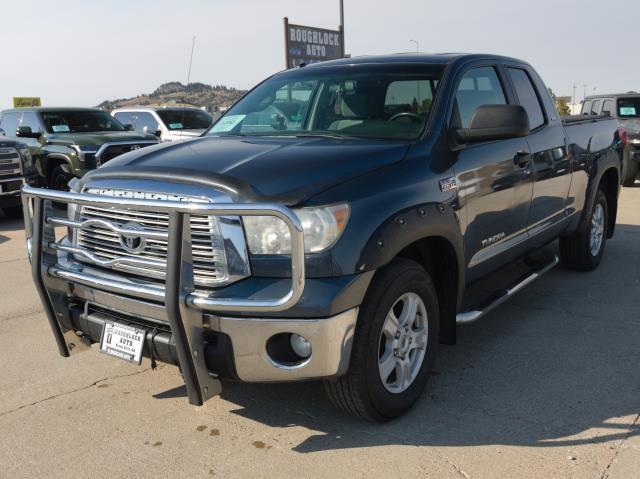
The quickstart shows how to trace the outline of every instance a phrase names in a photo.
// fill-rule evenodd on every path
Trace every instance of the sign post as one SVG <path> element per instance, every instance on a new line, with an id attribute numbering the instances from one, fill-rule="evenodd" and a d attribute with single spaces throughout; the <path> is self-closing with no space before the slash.
<path id="1" fill-rule="evenodd" d="M 344 34 L 342 26 L 337 30 L 331 30 L 299 25 L 290 24 L 287 17 L 284 18 L 285 36 L 285 46 L 286 68 L 294 68 L 304 64 L 309 64 L 329 60 L 336 59 L 344 57 Z"/>

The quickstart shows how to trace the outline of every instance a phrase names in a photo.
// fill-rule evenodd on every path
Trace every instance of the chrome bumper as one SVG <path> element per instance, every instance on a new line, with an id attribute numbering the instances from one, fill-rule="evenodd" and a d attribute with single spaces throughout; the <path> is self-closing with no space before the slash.
<path id="1" fill-rule="evenodd" d="M 212 329 L 224 333 L 230 337 L 233 348 L 236 371 L 240 380 L 251 382 L 284 381 L 339 376 L 347 372 L 358 312 L 358 307 L 329 318 L 296 320 L 292 319 L 273 319 L 220 317 L 213 320 Z M 265 345 L 269 338 L 279 333 L 292 333 L 302 335 L 312 344 L 312 354 L 308 359 L 298 364 L 291 366 L 277 363 L 268 355 Z"/>
<path id="2" fill-rule="evenodd" d="M 246 311 L 254 313 L 284 311 L 297 303 L 304 291 L 304 242 L 302 226 L 296 215 L 288 208 L 275 204 L 215 204 L 119 198 L 82 193 L 62 192 L 23 186 L 22 198 L 25 215 L 25 230 L 29 247 L 33 279 L 60 351 L 63 356 L 82 350 L 81 334 L 70 327 L 68 302 L 70 295 L 76 295 L 76 285 L 82 285 L 103 295 L 116 296 L 122 294 L 156 301 L 159 309 L 170 326 L 181 370 L 184 376 L 190 403 L 199 405 L 221 391 L 220 381 L 210 375 L 201 352 L 205 327 L 203 319 L 207 313 Z M 244 298 L 224 298 L 209 296 L 195 290 L 191 247 L 190 214 L 228 216 L 274 216 L 282 220 L 290 230 L 292 247 L 291 262 L 291 288 L 284 296 L 268 300 L 256 300 Z M 55 225 L 82 229 L 83 223 L 67 224 L 64 218 L 55 217 L 52 202 L 164 212 L 168 213 L 166 284 L 162 287 L 139 283 L 135 288 L 124 278 L 119 279 L 116 274 L 110 281 L 86 271 L 75 271 L 60 263 L 58 253 L 65 253 L 63 243 L 56 240 Z M 246 377 L 269 379 L 267 371 L 272 371 L 261 363 L 250 365 L 251 358 L 257 361 L 261 354 L 253 338 L 240 338 L 246 334 L 262 334 L 255 330 L 276 331 L 281 323 L 273 320 L 241 320 L 230 322 L 220 318 L 219 327 L 232 331 L 238 345 L 238 361 Z M 309 360 L 300 370 L 311 371 L 340 370 L 342 359 L 338 359 L 339 366 L 323 364 L 321 347 L 317 357 Z M 326 330 L 326 325 L 346 322 L 342 314 L 330 319 L 321 328 L 310 323 L 308 334 L 336 341 Z M 283 379 L 288 376 L 276 367 L 273 379 Z M 126 234 L 140 235 L 140 231 L 123 229 Z M 252 366 L 263 373 L 251 373 L 246 370 Z M 135 310 L 124 307 L 123 312 L 135 314 Z M 291 327 L 304 327 L 293 320 Z"/>

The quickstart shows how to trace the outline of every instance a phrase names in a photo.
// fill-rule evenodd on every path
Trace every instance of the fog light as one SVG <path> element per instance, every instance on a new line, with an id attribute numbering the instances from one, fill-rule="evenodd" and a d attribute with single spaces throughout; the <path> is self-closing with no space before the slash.
<path id="1" fill-rule="evenodd" d="M 290 340 L 290 344 L 293 350 L 296 354 L 302 358 L 306 358 L 310 357 L 312 351 L 311 344 L 306 338 L 297 334 L 291 334 Z"/>

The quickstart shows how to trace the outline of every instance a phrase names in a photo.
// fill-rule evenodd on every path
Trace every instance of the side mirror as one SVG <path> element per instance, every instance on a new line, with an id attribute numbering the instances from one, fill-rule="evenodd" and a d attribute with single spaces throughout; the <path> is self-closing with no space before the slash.
<path id="1" fill-rule="evenodd" d="M 526 110 L 521 105 L 481 105 L 474 113 L 468 129 L 457 129 L 455 133 L 458 140 L 463 143 L 469 143 L 500 140 L 527 136 L 530 131 L 530 124 Z"/>
<path id="2" fill-rule="evenodd" d="M 157 130 L 153 133 L 156 137 L 161 138 L 162 134 L 162 131 L 159 129 Z"/>
<path id="3" fill-rule="evenodd" d="M 134 126 L 131 124 L 126 124 L 124 125 L 125 131 L 134 131 Z"/>
<path id="4" fill-rule="evenodd" d="M 26 138 L 39 138 L 41 134 L 39 132 L 35 132 L 35 134 L 32 130 L 31 127 L 27 126 L 20 126 L 16 131 L 16 135 L 17 137 Z"/>

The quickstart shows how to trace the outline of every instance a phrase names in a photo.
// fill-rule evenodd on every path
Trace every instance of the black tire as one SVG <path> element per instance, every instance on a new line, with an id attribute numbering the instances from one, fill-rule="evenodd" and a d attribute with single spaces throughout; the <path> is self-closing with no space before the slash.
<path id="1" fill-rule="evenodd" d="M 13 206 L 15 207 L 2 208 L 2 210 L 6 217 L 12 219 L 18 219 L 23 217 L 23 211 L 21 206 Z"/>
<path id="2" fill-rule="evenodd" d="M 607 237 L 608 225 L 609 219 L 607 198 L 602 190 L 598 190 L 593 205 L 588 213 L 586 226 L 570 236 L 560 238 L 560 253 L 563 264 L 569 269 L 579 271 L 591 271 L 598 267 L 604 254 Z M 591 244 L 591 238 L 594 225 L 592 219 L 595 211 L 598 207 L 602 207 L 603 217 L 603 224 L 602 239 L 597 252 L 592 251 Z"/>
<path id="3" fill-rule="evenodd" d="M 639 171 L 638 163 L 635 159 L 631 159 L 629 154 L 625 154 L 624 162 L 626 167 L 625 170 L 622 184 L 626 187 L 633 187 L 638 176 Z"/>
<path id="4" fill-rule="evenodd" d="M 51 189 L 63 191 L 69 191 L 68 183 L 74 177 L 68 164 L 59 164 L 53 168 L 49 175 L 48 182 L 48 187 Z"/>
<path id="5" fill-rule="evenodd" d="M 351 355 L 349 370 L 343 377 L 324 380 L 325 390 L 332 403 L 340 409 L 352 415 L 369 421 L 382 422 L 390 420 L 401 415 L 411 408 L 423 391 L 426 384 L 434 361 L 438 340 L 439 320 L 439 310 L 437 294 L 430 276 L 418 263 L 404 258 L 398 258 L 377 272 L 368 290 L 360 309 Z M 378 360 L 382 343 L 381 338 L 382 328 L 388 313 L 399 298 L 405 293 L 416 293 L 424 304 L 428 318 L 427 325 L 428 334 L 426 352 L 414 380 L 406 390 L 395 393 L 389 392 L 383 384 L 378 367 Z"/>

